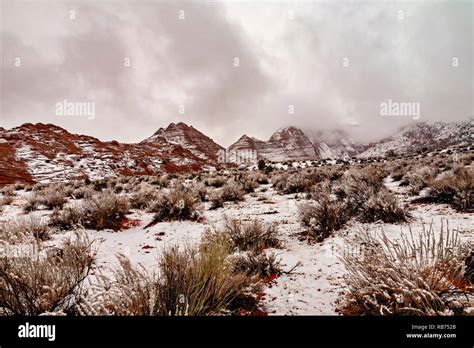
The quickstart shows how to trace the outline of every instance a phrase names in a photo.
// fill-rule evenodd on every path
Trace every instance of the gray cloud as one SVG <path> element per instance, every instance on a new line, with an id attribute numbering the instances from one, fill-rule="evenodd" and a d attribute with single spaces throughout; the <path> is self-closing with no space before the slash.
<path id="1" fill-rule="evenodd" d="M 228 145 L 244 133 L 266 139 L 279 127 L 290 125 L 314 129 L 340 127 L 350 131 L 356 138 L 369 140 L 386 135 L 402 125 L 415 121 L 409 118 L 387 118 L 379 115 L 380 103 L 387 100 L 420 102 L 422 120 L 462 120 L 473 114 L 472 1 L 444 2 L 263 2 L 259 3 L 219 2 L 54 2 L 27 2 L 3 1 L 0 38 L 2 47 L 0 125 L 8 128 L 27 122 L 52 122 L 74 132 L 93 135 L 105 140 L 115 139 L 128 142 L 139 141 L 170 122 L 182 121 L 193 125 L 223 145 Z M 54 115 L 54 104 L 65 99 L 72 101 L 95 101 L 96 119 Z M 22 57 L 22 67 L 13 66 L 15 57 Z M 69 19 L 69 10 L 76 10 L 76 20 Z M 452 67 L 453 56 L 459 58 L 459 67 Z M 185 21 L 178 18 L 179 10 L 185 10 Z M 177 112 L 180 104 L 186 106 L 184 115 Z M 347 68 L 341 64 L 346 56 L 350 60 Z M 234 57 L 239 57 L 240 67 L 234 67 Z M 124 58 L 130 59 L 131 67 L 124 67 Z M 287 113 L 290 103 L 295 109 L 295 114 Z M 294 11 L 294 20 L 288 19 L 288 11 Z M 401 9 L 404 19 L 397 18 Z"/>

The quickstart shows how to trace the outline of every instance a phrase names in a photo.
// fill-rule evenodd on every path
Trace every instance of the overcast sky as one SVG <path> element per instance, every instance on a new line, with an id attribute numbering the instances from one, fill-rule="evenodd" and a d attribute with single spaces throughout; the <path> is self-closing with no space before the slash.
<path id="1" fill-rule="evenodd" d="M 26 122 L 54 123 L 72 132 L 95 136 L 102 140 L 139 142 L 170 122 L 184 122 L 200 130 L 225 147 L 245 134 L 266 140 L 279 127 L 293 125 L 306 129 L 344 128 L 358 139 L 370 140 L 387 135 L 402 125 L 414 122 L 413 117 L 389 117 L 380 115 L 380 104 L 387 101 L 420 103 L 420 121 L 437 120 L 453 121 L 468 119 L 473 113 L 473 1 L 302 1 L 298 2 L 272 1 L 189 1 L 185 2 L 145 1 L 82 1 L 17 1 L 1 0 L 1 87 L 0 126 L 10 128 Z M 56 115 L 56 104 L 63 101 L 95 103 L 95 117 Z"/>

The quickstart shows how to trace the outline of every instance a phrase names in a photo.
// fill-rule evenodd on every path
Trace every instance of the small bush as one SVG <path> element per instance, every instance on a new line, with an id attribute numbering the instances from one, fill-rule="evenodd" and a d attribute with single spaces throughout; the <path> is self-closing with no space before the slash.
<path id="1" fill-rule="evenodd" d="M 458 211 L 472 211 L 474 208 L 474 170 L 463 167 L 461 167 L 455 170 L 441 174 L 440 177 L 433 182 L 430 187 L 426 198 L 432 202 L 449 204 Z"/>
<path id="2" fill-rule="evenodd" d="M 413 195 L 419 194 L 421 190 L 428 186 L 435 176 L 436 176 L 437 172 L 433 167 L 425 166 L 417 169 L 413 172 L 409 172 L 404 175 L 400 184 L 403 186 L 408 186 L 409 188 L 408 192 Z"/>
<path id="3" fill-rule="evenodd" d="M 278 231 L 276 225 L 272 224 L 264 224 L 261 220 L 255 219 L 253 221 L 246 223 L 242 223 L 242 221 L 225 217 L 223 225 L 218 229 L 208 229 L 203 237 L 203 243 L 204 245 L 216 243 L 218 244 L 227 245 L 231 251 L 251 251 L 259 253 L 266 248 L 277 248 L 281 246 L 281 243 L 278 237 Z"/>
<path id="4" fill-rule="evenodd" d="M 0 197 L 0 212 L 2 211 L 4 206 L 11 205 L 9 204 L 13 203 L 14 199 L 12 196 L 2 196 L 4 197 Z"/>
<path id="5" fill-rule="evenodd" d="M 95 256 L 90 244 L 85 236 L 79 235 L 73 240 L 65 241 L 60 249 L 46 249 L 38 245 L 39 254 L 34 257 L 16 258 L 6 256 L 0 257 L 0 315 L 18 315 L 22 316 L 29 315 L 33 316 L 48 313 L 72 313 L 78 298 L 81 296 L 83 282 L 89 273 Z"/>
<path id="6" fill-rule="evenodd" d="M 255 189 L 259 187 L 259 184 L 255 178 L 249 175 L 244 175 L 239 181 L 240 185 L 245 193 L 251 193 L 255 191 Z"/>
<path id="7" fill-rule="evenodd" d="M 129 210 L 129 203 L 125 197 L 116 195 L 109 191 L 103 191 L 105 192 L 98 193 L 87 199 L 83 202 L 84 214 L 82 221 L 84 227 L 97 230 L 108 229 L 119 229 L 123 219 Z"/>
<path id="8" fill-rule="evenodd" d="M 338 200 L 333 200 L 329 192 L 327 191 L 322 191 L 318 197 L 315 197 L 316 204 L 304 203 L 299 206 L 299 213 L 301 222 L 304 226 L 309 228 L 309 230 L 318 241 L 321 241 L 330 236 L 333 232 L 342 229 L 350 218 L 350 214 L 344 203 Z"/>
<path id="9" fill-rule="evenodd" d="M 153 201 L 159 198 L 159 192 L 156 188 L 151 185 L 147 184 L 141 184 L 137 192 L 133 194 L 130 200 L 131 207 L 134 209 L 144 209 Z"/>
<path id="10" fill-rule="evenodd" d="M 223 186 L 227 183 L 228 179 L 224 177 L 218 176 L 214 177 L 206 178 L 204 181 L 204 182 L 206 186 L 210 186 L 215 188 L 219 188 Z"/>
<path id="11" fill-rule="evenodd" d="M 129 259 L 122 255 L 118 255 L 119 267 L 114 269 L 111 277 L 101 274 L 96 275 L 94 280 L 86 290 L 80 300 L 77 307 L 80 314 L 89 316 L 104 315 L 138 315 L 142 316 L 155 315 L 159 312 L 160 303 L 158 279 L 156 273 L 152 273 L 140 265 L 134 268 Z"/>
<path id="12" fill-rule="evenodd" d="M 4 197 L 5 196 L 14 196 L 16 195 L 14 186 L 6 186 L 2 188 L 1 191 Z"/>
<path id="13" fill-rule="evenodd" d="M 62 210 L 56 209 L 51 213 L 49 225 L 53 227 L 57 228 L 61 230 L 70 230 L 82 226 L 85 216 L 86 216 L 84 206 L 81 204 L 75 204 L 77 205 L 65 206 Z"/>
<path id="14" fill-rule="evenodd" d="M 229 257 L 228 250 L 224 245 L 210 244 L 203 248 L 191 247 L 187 246 L 183 248 L 173 247 L 164 251 L 158 261 L 158 272 L 151 272 L 141 266 L 133 267 L 128 259 L 119 256 L 120 267 L 114 271 L 113 278 L 101 275 L 96 282 L 88 291 L 80 303 L 80 313 L 87 315 L 212 315 L 227 314 L 239 309 L 246 303 L 255 303 L 254 293 L 260 288 L 253 278 L 241 272 L 236 272 L 233 260 Z"/>
<path id="15" fill-rule="evenodd" d="M 289 176 L 288 173 L 284 173 L 275 177 L 273 181 L 273 186 L 281 193 L 286 194 L 290 194 L 309 191 L 314 184 L 314 180 L 307 176 L 301 173 L 295 173 Z"/>
<path id="16" fill-rule="evenodd" d="M 182 187 L 179 187 L 172 189 L 168 192 L 161 193 L 156 200 L 150 203 L 147 209 L 148 212 L 154 212 L 153 222 L 171 221 L 180 220 L 187 220 L 196 221 L 202 218 L 201 210 L 198 204 L 198 200 L 194 193 Z"/>
<path id="17" fill-rule="evenodd" d="M 361 222 L 367 223 L 379 221 L 386 223 L 396 223 L 407 222 L 409 215 L 406 207 L 400 207 L 397 202 L 396 198 L 385 188 L 373 194 L 364 204 L 358 217 Z"/>
<path id="18" fill-rule="evenodd" d="M 159 263 L 161 277 L 160 282 L 160 315 L 215 315 L 241 307 L 242 298 L 252 297 L 253 278 L 241 273 L 235 273 L 233 262 L 229 258 L 227 247 L 216 244 L 209 244 L 204 248 L 198 249 L 188 248 L 182 250 L 172 248 L 163 253 Z"/>
<path id="19" fill-rule="evenodd" d="M 57 208 L 61 208 L 67 201 L 67 194 L 65 190 L 56 186 L 52 186 L 40 190 L 40 188 L 33 193 L 28 195 L 26 199 L 26 203 L 23 207 L 23 211 L 26 213 L 36 210 L 43 206 L 46 208 L 51 210 Z"/>
<path id="20" fill-rule="evenodd" d="M 225 202 L 236 202 L 243 201 L 245 193 L 243 186 L 238 184 L 234 182 L 230 182 L 218 190 L 211 193 L 209 199 L 211 203 L 211 209 L 215 209 L 223 206 Z"/>
<path id="21" fill-rule="evenodd" d="M 472 292 L 472 285 L 467 284 L 463 278 L 463 264 L 470 251 L 469 247 L 460 241 L 458 234 L 442 227 L 440 233 L 435 233 L 432 226 L 426 231 L 424 225 L 419 237 L 414 238 L 410 229 L 410 234 L 401 234 L 401 241 L 395 241 L 388 239 L 384 234 L 376 235 L 366 232 L 359 235 L 358 245 L 364 246 L 363 251 L 356 253 L 347 253 L 342 257 L 348 273 L 344 278 L 349 290 L 345 295 L 341 310 L 344 314 L 367 315 L 437 315 L 462 314 L 468 303 L 467 293 Z"/>
<path id="22" fill-rule="evenodd" d="M 18 218 L 15 220 L 0 224 L 0 240 L 6 241 L 10 244 L 16 244 L 25 242 L 40 241 L 44 241 L 50 239 L 50 232 L 46 223 L 41 218 L 34 216 L 26 216 Z"/>
<path id="23" fill-rule="evenodd" d="M 31 193 L 33 194 L 29 194 L 26 198 L 26 202 L 23 208 L 24 213 L 28 213 L 34 211 L 38 209 L 42 203 L 42 200 L 37 193 Z"/>
<path id="24" fill-rule="evenodd" d="M 277 259 L 275 253 L 262 253 L 248 252 L 250 253 L 237 254 L 234 259 L 235 267 L 235 272 L 244 273 L 251 276 L 257 276 L 261 278 L 277 275 L 281 275 L 283 271 L 281 265 L 281 261 Z"/>
<path id="25" fill-rule="evenodd" d="M 90 186 L 82 186 L 84 187 L 79 187 L 73 190 L 72 195 L 73 198 L 78 199 L 87 198 L 91 198 L 95 192 L 94 191 Z"/>

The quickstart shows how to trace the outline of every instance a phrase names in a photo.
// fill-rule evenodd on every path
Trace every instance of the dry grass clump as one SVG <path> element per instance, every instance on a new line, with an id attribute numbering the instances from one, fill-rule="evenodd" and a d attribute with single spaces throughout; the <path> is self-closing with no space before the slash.
<path id="1" fill-rule="evenodd" d="M 235 271 L 238 272 L 244 273 L 250 276 L 256 276 L 262 278 L 281 275 L 283 272 L 281 265 L 281 260 L 277 259 L 276 255 L 273 253 L 263 253 L 249 252 L 235 255 L 234 260 L 235 266 Z"/>
<path id="2" fill-rule="evenodd" d="M 239 308 L 239 302 L 248 297 L 252 297 L 252 290 L 253 280 L 245 274 L 235 272 L 233 263 L 229 258 L 228 249 L 224 246 L 216 244 L 211 244 L 200 250 L 189 248 L 182 250 L 172 248 L 164 253 L 159 262 L 161 278 L 160 284 L 161 304 L 160 313 L 174 315 L 180 314 L 195 315 L 213 315 Z"/>
<path id="3" fill-rule="evenodd" d="M 458 211 L 472 211 L 474 208 L 474 171 L 472 168 L 460 167 L 449 172 L 441 173 L 440 177 L 433 181 L 430 186 L 426 197 L 424 198 L 432 202 L 449 204 Z"/>
<path id="4" fill-rule="evenodd" d="M 5 196 L 14 196 L 16 195 L 14 186 L 10 185 L 11 186 L 6 186 L 1 189 L 2 195 Z"/>
<path id="5" fill-rule="evenodd" d="M 76 188 L 72 191 L 72 198 L 76 199 L 91 198 L 95 192 L 94 193 L 94 189 L 90 186 L 84 186 Z"/>
<path id="6" fill-rule="evenodd" d="M 83 204 L 67 205 L 61 210 L 55 209 L 50 216 L 50 220 L 49 225 L 60 230 L 71 230 L 82 226 L 85 216 L 86 209 L 85 209 Z"/>
<path id="7" fill-rule="evenodd" d="M 109 191 L 106 191 L 97 193 L 90 198 L 84 200 L 82 205 L 83 209 L 83 217 L 81 223 L 86 228 L 98 230 L 107 229 L 119 229 L 121 226 L 121 222 L 129 210 L 129 205 L 128 201 L 125 197 L 117 195 Z"/>
<path id="8" fill-rule="evenodd" d="M 245 193 L 243 186 L 233 181 L 224 185 L 224 186 L 210 194 L 209 200 L 211 203 L 211 209 L 215 209 L 223 206 L 225 202 L 236 202 L 243 201 Z"/>
<path id="9" fill-rule="evenodd" d="M 436 234 L 432 224 L 429 229 L 424 228 L 418 236 L 414 236 L 410 228 L 410 234 L 402 234 L 400 240 L 391 240 L 383 232 L 379 235 L 375 235 L 366 231 L 359 236 L 358 245 L 364 246 L 363 251 L 355 253 L 347 253 L 342 257 L 347 270 L 345 280 L 349 290 L 345 295 L 344 303 L 341 309 L 342 313 L 352 315 L 442 315 L 463 314 L 473 290 L 472 284 L 463 277 L 464 273 L 463 269 L 464 261 L 469 254 L 470 248 L 460 241 L 458 233 L 442 226 L 440 231 Z"/>
<path id="10" fill-rule="evenodd" d="M 200 205 L 196 195 L 193 191 L 180 186 L 159 194 L 157 198 L 148 205 L 147 211 L 155 213 L 153 219 L 153 223 L 165 221 L 186 220 L 196 221 L 202 219 L 202 214 Z"/>
<path id="11" fill-rule="evenodd" d="M 253 193 L 260 185 L 257 181 L 253 176 L 246 174 L 248 175 L 242 175 L 238 176 L 236 181 L 239 183 L 245 193 Z"/>
<path id="12" fill-rule="evenodd" d="M 77 307 L 79 314 L 91 316 L 95 315 L 126 315 L 124 316 L 138 315 L 142 316 L 155 315 L 159 312 L 159 284 L 156 272 L 150 272 L 141 265 L 134 267 L 131 263 L 129 259 L 122 255 L 118 255 L 119 267 L 113 270 L 111 277 L 98 273 L 90 282 L 90 286 L 85 290 L 83 295 L 79 301 Z"/>
<path id="13" fill-rule="evenodd" d="M 386 173 L 378 168 L 374 167 L 367 167 L 360 170 L 350 170 L 344 182 L 343 187 L 345 194 L 347 206 L 350 211 L 349 214 L 356 217 L 363 222 L 371 222 L 382 221 L 386 223 L 402 223 L 407 221 L 409 217 L 408 208 L 404 206 L 400 206 L 393 194 L 384 187 L 383 182 Z"/>
<path id="14" fill-rule="evenodd" d="M 216 188 L 219 188 L 223 186 L 227 183 L 228 179 L 228 178 L 221 176 L 212 176 L 214 177 L 209 177 L 204 180 L 205 185 L 208 186 Z"/>
<path id="15" fill-rule="evenodd" d="M 281 243 L 278 237 L 278 230 L 275 224 L 264 224 L 260 219 L 255 219 L 250 222 L 242 222 L 241 220 L 225 217 L 222 226 L 218 229 L 208 229 L 203 237 L 203 243 L 204 245 L 216 243 L 229 246 L 230 250 L 236 252 L 251 251 L 259 253 L 267 248 L 277 248 L 281 246 Z"/>
<path id="16" fill-rule="evenodd" d="M 139 185 L 139 186 L 136 192 L 131 195 L 130 202 L 131 208 L 136 209 L 144 209 L 153 201 L 159 198 L 160 191 L 156 189 L 157 188 L 147 183 L 143 183 Z"/>
<path id="17" fill-rule="evenodd" d="M 382 221 L 386 223 L 394 223 L 407 222 L 409 218 L 407 208 L 399 206 L 399 205 L 396 199 L 387 189 L 383 188 L 371 196 L 364 204 L 358 217 L 361 222 L 368 223 L 379 221 Z"/>
<path id="18" fill-rule="evenodd" d="M 1 197 L 0 198 L 0 213 L 3 209 L 3 207 L 9 205 L 13 203 L 14 199 L 12 196 L 3 196 Z"/>
<path id="19" fill-rule="evenodd" d="M 408 192 L 413 195 L 419 194 L 421 190 L 428 186 L 432 180 L 436 177 L 437 173 L 438 173 L 436 169 L 430 166 L 425 166 L 416 169 L 412 172 L 407 172 L 402 178 L 400 185 L 409 187 Z"/>
<path id="20" fill-rule="evenodd" d="M 95 255 L 90 243 L 85 236 L 79 234 L 73 239 L 65 241 L 61 247 L 52 249 L 37 245 L 38 253 L 24 258 L 4 256 L 0 257 L 0 315 L 30 315 L 34 316 L 46 313 L 72 313 L 75 305 L 83 290 L 82 285 L 84 280 L 89 274 Z"/>
<path id="21" fill-rule="evenodd" d="M 366 187 L 372 191 L 377 191 L 381 189 L 383 185 L 383 179 L 387 176 L 387 172 L 380 167 L 372 166 L 368 166 L 361 168 L 352 168 L 346 173 L 347 179 L 347 184 L 350 185 L 358 184 L 359 183 Z"/>
<path id="22" fill-rule="evenodd" d="M 321 241 L 330 236 L 333 232 L 342 229 L 349 220 L 351 216 L 344 202 L 332 198 L 329 190 L 324 190 L 317 196 L 315 196 L 315 204 L 308 203 L 304 203 L 299 206 L 299 213 L 301 222 L 318 241 Z"/>
<path id="23" fill-rule="evenodd" d="M 314 184 L 314 180 L 304 173 L 297 172 L 292 174 L 284 173 L 276 175 L 272 178 L 273 186 L 278 191 L 283 194 L 290 194 L 309 191 Z"/>
<path id="24" fill-rule="evenodd" d="M 61 208 L 67 201 L 68 193 L 62 185 L 53 185 L 42 189 L 38 189 L 34 192 L 30 194 L 26 199 L 26 203 L 23 207 L 23 211 L 26 213 L 39 209 L 41 207 L 51 210 L 57 208 Z"/>
<path id="25" fill-rule="evenodd" d="M 5 241 L 10 244 L 17 244 L 26 242 L 43 241 L 50 239 L 50 232 L 46 223 L 39 217 L 31 215 L 32 216 L 26 216 L 18 217 L 16 220 L 2 223 L 0 223 L 0 240 Z"/>
<path id="26" fill-rule="evenodd" d="M 248 176 L 251 180 L 255 181 L 260 185 L 264 185 L 269 184 L 269 179 L 267 174 L 260 172 L 253 172 L 248 175 Z"/>
<path id="27" fill-rule="evenodd" d="M 119 258 L 120 268 L 115 272 L 113 280 L 106 278 L 106 286 L 92 287 L 81 302 L 80 307 L 81 313 L 89 315 L 193 315 L 217 315 L 232 312 L 246 303 L 245 299 L 252 298 L 257 286 L 252 278 L 243 273 L 235 272 L 234 265 L 225 246 L 213 244 L 202 248 L 188 246 L 183 248 L 173 247 L 165 251 L 158 260 L 158 272 L 150 272 L 142 267 L 133 268 L 129 261 L 123 257 Z"/>

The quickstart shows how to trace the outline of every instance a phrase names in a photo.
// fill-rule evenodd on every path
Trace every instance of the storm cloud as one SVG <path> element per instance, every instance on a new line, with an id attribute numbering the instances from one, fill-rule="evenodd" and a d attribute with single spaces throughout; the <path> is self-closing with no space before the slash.
<path id="1" fill-rule="evenodd" d="M 409 117 L 388 118 L 380 115 L 380 104 L 388 100 L 420 103 L 420 121 L 454 121 L 467 119 L 473 115 L 473 1 L 394 2 L 334 1 L 297 2 L 273 1 L 258 2 L 156 1 L 73 2 L 65 1 L 22 2 L 6 0 L 1 2 L 2 18 L 0 27 L 1 55 L 0 126 L 10 128 L 26 122 L 54 123 L 72 132 L 93 135 L 103 140 L 140 141 L 168 123 L 181 121 L 194 126 L 225 147 L 244 134 L 266 139 L 279 127 L 293 125 L 306 129 L 346 129 L 358 140 L 372 140 L 389 134 L 399 127 L 416 121 Z M 63 100 L 95 103 L 95 118 L 55 115 L 55 105 Z"/>

